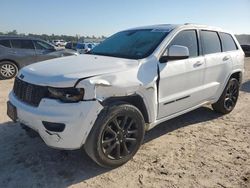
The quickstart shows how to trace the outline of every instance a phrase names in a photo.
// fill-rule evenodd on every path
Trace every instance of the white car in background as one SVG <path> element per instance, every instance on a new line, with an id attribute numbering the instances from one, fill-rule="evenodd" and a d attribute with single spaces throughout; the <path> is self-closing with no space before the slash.
<path id="1" fill-rule="evenodd" d="M 59 47 L 63 47 L 68 43 L 63 40 L 52 40 L 52 42 L 55 46 Z"/>
<path id="2" fill-rule="evenodd" d="M 125 163 L 133 157 L 143 142 L 144 135 L 146 131 L 165 121 L 211 103 L 214 110 L 223 114 L 230 113 L 235 107 L 244 70 L 244 53 L 235 37 L 231 33 L 218 28 L 199 25 L 186 24 L 182 25 L 157 25 L 130 29 L 115 34 L 84 55 L 67 57 L 50 60 L 28 66 L 22 69 L 15 80 L 14 87 L 9 96 L 8 109 L 8 114 L 10 118 L 21 123 L 26 130 L 36 130 L 48 146 L 61 149 L 75 149 L 84 148 L 89 156 L 98 164 L 105 167 L 116 167 Z"/>
<path id="3" fill-rule="evenodd" d="M 76 48 L 77 52 L 80 54 L 84 54 L 90 51 L 96 46 L 98 45 L 94 43 L 77 43 Z"/>

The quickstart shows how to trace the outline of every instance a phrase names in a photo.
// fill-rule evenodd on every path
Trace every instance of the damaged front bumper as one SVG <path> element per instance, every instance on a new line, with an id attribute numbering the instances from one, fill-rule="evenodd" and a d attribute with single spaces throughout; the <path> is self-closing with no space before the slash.
<path id="1" fill-rule="evenodd" d="M 44 98 L 41 101 L 38 107 L 34 107 L 26 104 L 17 99 L 12 91 L 9 96 L 10 102 L 16 107 L 17 111 L 17 121 L 25 125 L 39 133 L 41 137 L 47 145 L 54 148 L 67 149 L 79 149 L 85 142 L 90 131 L 96 120 L 98 115 L 103 108 L 103 106 L 97 100 L 89 101 L 83 101 L 76 103 L 63 103 L 57 100 Z M 50 122 L 52 127 L 53 125 L 65 125 L 64 128 L 59 131 L 52 128 L 46 129 L 44 122 Z"/>

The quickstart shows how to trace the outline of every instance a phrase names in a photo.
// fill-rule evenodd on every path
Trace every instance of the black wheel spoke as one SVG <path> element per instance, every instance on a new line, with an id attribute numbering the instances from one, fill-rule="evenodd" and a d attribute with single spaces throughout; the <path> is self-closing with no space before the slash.
<path id="1" fill-rule="evenodd" d="M 233 96 L 237 95 L 238 91 L 237 89 L 234 89 L 232 93 L 232 95 L 235 95 Z"/>
<path id="2" fill-rule="evenodd" d="M 120 129 L 124 129 L 126 124 L 128 120 L 128 116 L 125 116 L 123 119 L 120 127 L 122 128 Z"/>
<path id="3" fill-rule="evenodd" d="M 128 131 L 134 123 L 134 120 L 132 118 L 126 129 Z"/>
<path id="4" fill-rule="evenodd" d="M 115 136 L 114 138 L 111 138 L 103 141 L 103 146 L 106 147 L 107 145 L 111 145 L 111 143 L 115 140 Z"/>
<path id="5" fill-rule="evenodd" d="M 116 141 L 115 143 L 106 149 L 105 154 L 108 155 L 116 148 L 117 144 Z"/>
<path id="6" fill-rule="evenodd" d="M 116 157 L 114 158 L 119 159 L 121 156 L 121 146 L 119 142 L 116 147 L 116 151 L 115 155 Z"/>
<path id="7" fill-rule="evenodd" d="M 238 97 L 234 96 L 232 98 L 235 103 L 237 99 L 237 98 Z"/>
<path id="8" fill-rule="evenodd" d="M 125 141 L 128 142 L 132 143 L 136 143 L 137 139 L 136 141 L 136 138 L 126 138 Z"/>
<path id="9" fill-rule="evenodd" d="M 129 154 L 129 151 L 125 142 L 122 142 L 123 155 L 125 155 L 125 156 Z"/>
<path id="10" fill-rule="evenodd" d="M 128 130 L 127 133 L 130 134 L 135 134 L 139 131 L 137 130 Z"/>
<path id="11" fill-rule="evenodd" d="M 110 133 L 115 136 L 117 135 L 115 131 L 109 126 L 108 126 L 106 130 L 109 134 Z"/>
<path id="12" fill-rule="evenodd" d="M 113 123 L 119 131 L 120 129 L 121 131 L 121 128 L 118 121 L 117 122 L 117 118 L 114 118 Z"/>

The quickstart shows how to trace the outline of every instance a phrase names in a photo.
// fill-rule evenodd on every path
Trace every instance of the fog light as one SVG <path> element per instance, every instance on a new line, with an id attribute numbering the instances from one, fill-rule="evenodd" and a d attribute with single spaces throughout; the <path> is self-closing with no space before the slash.
<path id="1" fill-rule="evenodd" d="M 55 123 L 43 121 L 42 122 L 44 126 L 48 131 L 57 132 L 62 132 L 65 128 L 65 124 L 61 123 Z"/>

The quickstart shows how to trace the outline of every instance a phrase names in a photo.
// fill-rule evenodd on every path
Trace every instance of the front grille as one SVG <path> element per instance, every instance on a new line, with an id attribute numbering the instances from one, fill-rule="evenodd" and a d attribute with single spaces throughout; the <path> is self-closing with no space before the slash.
<path id="1" fill-rule="evenodd" d="M 45 98 L 48 94 L 48 88 L 44 86 L 40 86 L 28 83 L 23 81 L 18 78 L 15 78 L 14 86 L 13 90 L 16 97 L 23 102 L 30 105 L 35 106 L 37 107 L 39 104 L 42 98 Z"/>

